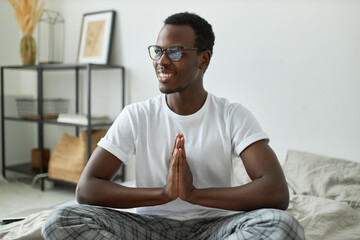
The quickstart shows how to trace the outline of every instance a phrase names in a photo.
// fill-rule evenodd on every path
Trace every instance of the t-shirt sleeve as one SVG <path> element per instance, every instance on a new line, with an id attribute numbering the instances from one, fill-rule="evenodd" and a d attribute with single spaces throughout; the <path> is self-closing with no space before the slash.
<path id="1" fill-rule="evenodd" d="M 253 143 L 257 141 L 265 139 L 269 139 L 266 133 L 262 129 L 259 123 L 251 112 L 240 104 L 235 104 L 237 105 L 233 105 L 230 116 L 230 127 L 232 143 L 232 148 L 234 149 L 234 153 L 238 156 L 240 155 L 242 151 Z"/>
<path id="2" fill-rule="evenodd" d="M 121 160 L 124 164 L 128 163 L 135 151 L 134 138 L 134 132 L 133 134 L 134 125 L 127 107 L 125 107 L 116 119 L 109 129 L 106 134 L 98 143 L 98 145 L 108 151 Z"/>

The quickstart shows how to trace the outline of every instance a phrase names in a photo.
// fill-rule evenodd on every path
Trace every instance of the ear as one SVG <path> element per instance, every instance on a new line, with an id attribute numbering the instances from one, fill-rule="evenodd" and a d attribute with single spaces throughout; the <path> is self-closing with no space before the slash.
<path id="1" fill-rule="evenodd" d="M 211 56 L 211 52 L 210 50 L 206 50 L 202 52 L 200 56 L 200 63 L 199 67 L 200 69 L 205 71 L 207 68 L 210 62 Z"/>

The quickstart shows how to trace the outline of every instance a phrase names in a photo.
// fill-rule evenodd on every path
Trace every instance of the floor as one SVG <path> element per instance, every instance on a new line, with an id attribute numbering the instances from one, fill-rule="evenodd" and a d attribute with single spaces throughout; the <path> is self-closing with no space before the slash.
<path id="1" fill-rule="evenodd" d="M 45 180 L 45 191 L 41 191 L 40 180 L 34 181 L 34 178 L 27 175 L 7 171 L 7 178 L 5 179 L 0 175 L 0 219 L 16 215 L 19 213 L 31 213 L 39 211 L 43 209 L 55 206 L 75 199 L 75 184 L 61 182 L 55 181 Z"/>

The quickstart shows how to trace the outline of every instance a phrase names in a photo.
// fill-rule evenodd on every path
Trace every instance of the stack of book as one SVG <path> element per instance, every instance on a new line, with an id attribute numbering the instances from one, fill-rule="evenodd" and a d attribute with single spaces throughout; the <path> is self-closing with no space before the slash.
<path id="1" fill-rule="evenodd" d="M 88 120 L 88 116 L 84 114 L 74 114 L 60 113 L 57 119 L 58 122 L 69 123 L 85 125 L 87 125 L 89 124 Z M 108 122 L 110 120 L 108 116 L 104 115 L 102 116 L 91 116 L 91 124 L 99 124 Z"/>

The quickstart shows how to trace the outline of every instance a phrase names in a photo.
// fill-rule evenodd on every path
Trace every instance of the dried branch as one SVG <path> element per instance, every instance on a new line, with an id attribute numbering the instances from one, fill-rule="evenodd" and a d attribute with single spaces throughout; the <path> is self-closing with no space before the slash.
<path id="1" fill-rule="evenodd" d="M 45 0 L 41 2 L 39 8 L 37 8 L 38 4 L 38 0 L 8 0 L 14 9 L 14 14 L 17 21 L 24 36 L 25 35 L 32 35 L 35 28 L 40 18 L 44 8 L 45 4 Z"/>

